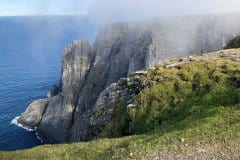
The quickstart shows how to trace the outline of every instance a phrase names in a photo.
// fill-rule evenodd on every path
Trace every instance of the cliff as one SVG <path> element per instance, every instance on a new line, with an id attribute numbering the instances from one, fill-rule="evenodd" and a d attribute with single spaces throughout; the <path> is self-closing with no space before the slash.
<path id="1" fill-rule="evenodd" d="M 148 160 L 159 159 L 230 159 L 239 160 L 240 138 L 240 58 L 240 49 L 229 49 L 205 54 L 188 56 L 172 59 L 155 67 L 152 67 L 143 71 L 139 71 L 119 80 L 108 87 L 102 92 L 92 110 L 85 111 L 85 115 L 82 118 L 82 124 L 87 125 L 90 130 L 88 137 L 121 137 L 119 138 L 103 138 L 95 141 L 53 145 L 44 145 L 25 150 L 12 152 L 0 152 L 0 158 L 3 160 L 11 160 L 60 159 L 86 159 L 93 160 L 97 159 L 101 160 L 120 159 L 144 159 Z M 132 136 L 122 136 L 132 132 Z M 32 104 L 29 109 L 34 108 L 38 110 Z M 45 101 L 40 100 L 39 105 Z M 85 131 L 80 133 L 84 135 Z"/>
<path id="2" fill-rule="evenodd" d="M 44 100 L 33 102 L 17 121 L 30 128 L 37 128 L 38 132 L 45 141 L 49 143 L 56 143 L 82 141 L 90 140 L 101 136 L 101 133 L 113 117 L 113 109 L 115 102 L 120 100 L 129 101 L 138 94 L 140 88 L 136 89 L 136 81 L 132 82 L 125 79 L 119 84 L 114 84 L 120 79 L 139 71 L 153 66 L 172 58 L 218 50 L 225 46 L 225 43 L 232 39 L 237 29 L 240 28 L 240 21 L 235 20 L 232 15 L 211 15 L 207 16 L 179 17 L 170 19 L 156 19 L 143 22 L 129 23 L 120 23 L 107 26 L 100 31 L 93 46 L 85 41 L 76 41 L 69 45 L 64 51 L 63 55 L 61 83 L 51 91 L 48 98 Z M 125 134 L 132 133 L 127 128 Z M 118 99 L 112 98 L 113 102 L 107 98 L 116 97 Z M 121 85 L 125 86 L 123 89 Z"/>

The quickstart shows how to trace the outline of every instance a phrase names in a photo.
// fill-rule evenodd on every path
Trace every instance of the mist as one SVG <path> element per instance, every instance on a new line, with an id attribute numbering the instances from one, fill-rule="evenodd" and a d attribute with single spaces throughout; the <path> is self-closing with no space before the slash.
<path id="1" fill-rule="evenodd" d="M 240 6 L 240 0 L 116 0 L 118 1 L 110 0 L 60 0 L 62 1 L 54 0 L 40 0 L 32 1 L 24 0 L 20 2 L 16 0 L 13 0 L 13 2 L 0 2 L 0 15 L 25 15 L 29 16 L 42 15 L 46 16 L 47 15 L 69 15 L 88 16 L 96 24 L 103 24 L 116 22 L 121 21 L 129 21 L 142 20 L 151 18 L 162 17 L 180 16 L 187 15 L 194 15 L 214 13 L 220 13 L 239 12 Z"/>
<path id="2" fill-rule="evenodd" d="M 34 48 L 42 49 L 45 43 L 52 43 L 53 48 L 58 45 L 62 45 L 63 49 L 67 44 L 76 39 L 88 40 L 93 43 L 99 30 L 108 24 L 119 22 L 128 22 L 143 21 L 147 19 L 153 19 L 153 21 L 161 21 L 160 17 L 164 17 L 168 19 L 172 17 L 190 15 L 198 15 L 213 14 L 226 13 L 239 12 L 240 6 L 240 0 L 159 0 L 123 0 L 119 1 L 107 0 L 64 0 L 60 1 L 54 0 L 49 1 L 47 0 L 36 1 L 25 4 L 28 0 L 24 0 L 21 2 L 17 2 L 22 5 L 15 5 L 9 1 L 7 6 L 2 2 L 0 2 L 0 14 L 5 12 L 1 9 L 5 8 L 6 15 L 12 15 L 43 16 L 47 16 L 47 18 L 39 18 L 37 17 L 30 20 L 30 23 L 24 25 L 25 28 L 29 28 L 27 35 L 35 35 L 29 37 L 36 37 L 30 42 L 34 42 Z M 222 24 L 232 24 L 238 18 L 233 16 L 231 20 L 223 19 L 227 22 Z M 71 18 L 56 18 L 55 15 L 59 16 L 66 15 L 71 16 Z M 62 39 L 66 39 L 63 45 L 57 42 Z M 227 28 L 228 25 L 223 26 L 219 25 L 218 28 Z M 68 39 L 64 38 L 67 34 L 72 36 Z M 231 31 L 233 30 L 230 26 L 230 29 L 223 29 Z M 146 23 L 141 24 L 146 26 Z M 54 18 L 50 17 L 54 15 Z M 224 20 L 220 18 L 222 22 Z"/>
<path id="3" fill-rule="evenodd" d="M 100 24 L 116 22 L 121 21 L 130 21 L 141 20 L 158 17 L 169 17 L 173 16 L 194 15 L 214 13 L 221 13 L 238 12 L 240 8 L 240 1 L 238 0 L 178 0 L 123 0 L 119 1 L 107 0 L 96 0 L 89 5 L 84 9 L 93 20 L 95 22 Z M 76 9 L 76 7 L 73 8 Z"/>

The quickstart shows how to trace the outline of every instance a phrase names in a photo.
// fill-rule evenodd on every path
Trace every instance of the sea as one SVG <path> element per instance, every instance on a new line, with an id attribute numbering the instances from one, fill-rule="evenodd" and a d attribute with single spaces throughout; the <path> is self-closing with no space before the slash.
<path id="1" fill-rule="evenodd" d="M 34 131 L 30 131 L 20 127 L 16 123 L 16 117 L 20 115 L 32 101 L 41 98 L 45 98 L 51 87 L 59 82 L 61 74 L 61 57 L 64 48 L 74 40 L 80 39 L 89 41 L 92 43 L 94 41 L 98 27 L 91 22 L 88 17 L 82 16 L 47 16 L 37 17 L 0 17 L 0 151 L 11 151 L 25 149 L 43 144 Z"/>

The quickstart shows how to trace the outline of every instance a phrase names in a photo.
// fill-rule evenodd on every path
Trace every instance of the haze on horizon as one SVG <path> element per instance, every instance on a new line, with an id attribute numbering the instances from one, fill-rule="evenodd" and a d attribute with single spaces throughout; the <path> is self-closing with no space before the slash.
<path id="1" fill-rule="evenodd" d="M 192 15 L 197 14 L 218 13 L 227 12 L 238 12 L 240 8 L 240 1 L 238 0 L 174 0 L 123 0 L 119 1 L 109 0 L 33 0 L 35 1 L 29 0 L 0 0 L 0 16 L 30 16 L 57 15 L 83 15 L 88 16 L 98 23 L 108 23 L 118 21 L 122 21 L 135 20 L 158 17 L 167 16 Z"/>

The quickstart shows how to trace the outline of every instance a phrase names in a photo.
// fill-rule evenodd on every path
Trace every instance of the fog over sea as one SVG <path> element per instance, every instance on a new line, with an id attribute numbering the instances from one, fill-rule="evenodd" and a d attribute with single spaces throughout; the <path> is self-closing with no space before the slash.
<path id="1" fill-rule="evenodd" d="M 0 151 L 24 149 L 42 144 L 36 136 L 34 132 L 30 132 L 11 123 L 13 119 L 24 111 L 29 103 L 39 98 L 45 98 L 47 93 L 51 88 L 55 84 L 59 82 L 61 71 L 61 57 L 63 49 L 74 40 L 79 39 L 90 40 L 92 43 L 95 38 L 97 28 L 89 21 L 87 17 L 65 16 L 49 16 L 45 17 L 1 17 L 0 20 Z"/>

